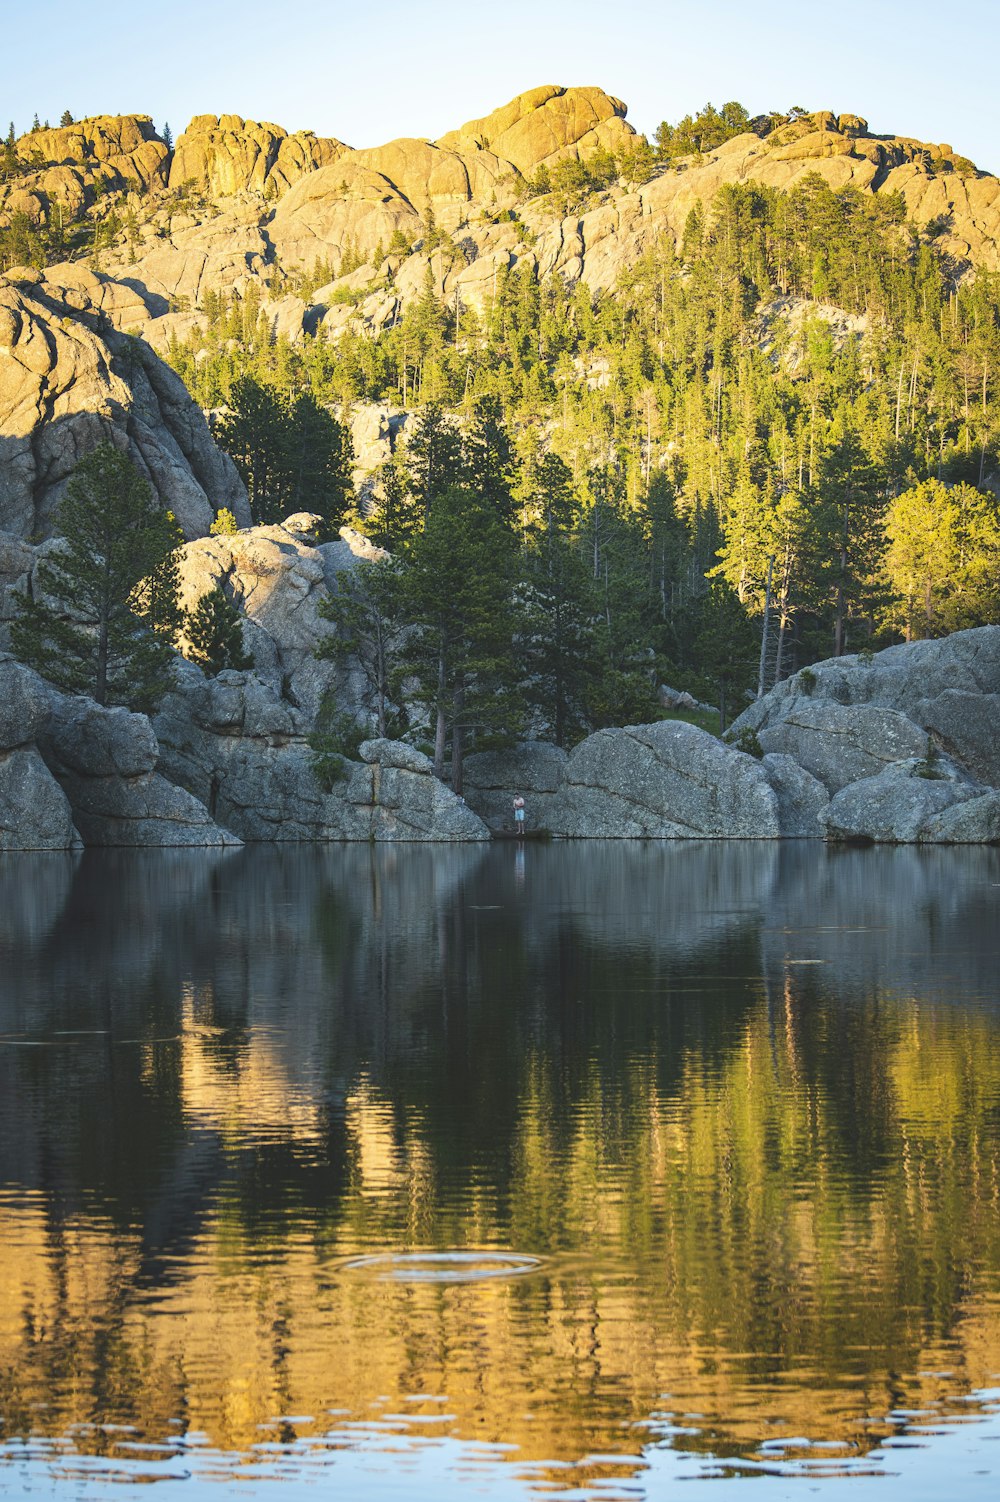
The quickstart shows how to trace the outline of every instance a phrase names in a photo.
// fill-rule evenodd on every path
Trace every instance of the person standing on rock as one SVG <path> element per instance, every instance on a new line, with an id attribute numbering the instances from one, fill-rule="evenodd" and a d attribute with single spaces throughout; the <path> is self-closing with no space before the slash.
<path id="1" fill-rule="evenodd" d="M 525 800 L 520 794 L 516 794 L 513 801 L 515 828 L 519 835 L 523 835 L 524 831 L 525 815 Z"/>

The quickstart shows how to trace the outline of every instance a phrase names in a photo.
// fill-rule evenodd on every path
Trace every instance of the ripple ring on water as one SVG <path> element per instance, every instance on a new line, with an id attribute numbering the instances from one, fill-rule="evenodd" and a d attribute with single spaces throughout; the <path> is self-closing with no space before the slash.
<path id="1" fill-rule="evenodd" d="M 341 1265 L 347 1270 L 373 1273 L 380 1281 L 462 1283 L 526 1275 L 541 1267 L 544 1259 L 538 1256 L 505 1251 L 450 1251 L 374 1253 L 351 1258 Z"/>

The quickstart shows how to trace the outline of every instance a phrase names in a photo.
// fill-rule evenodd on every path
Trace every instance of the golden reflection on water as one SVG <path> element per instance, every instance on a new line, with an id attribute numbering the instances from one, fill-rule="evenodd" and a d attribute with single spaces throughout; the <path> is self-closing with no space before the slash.
<path id="1" fill-rule="evenodd" d="M 106 1080 L 133 1066 L 137 1090 L 170 1116 L 171 1163 L 144 1215 L 126 1214 L 46 1166 L 44 1132 L 33 1145 L 35 1172 L 8 1173 L 0 1198 L 0 1409 L 4 1435 L 71 1435 L 77 1451 L 104 1454 L 185 1431 L 221 1450 L 259 1456 L 262 1440 L 317 1439 L 346 1424 L 375 1425 L 389 1447 L 395 1431 L 506 1446 L 539 1484 L 621 1477 L 660 1428 L 679 1427 L 672 1445 L 728 1458 L 761 1455 L 760 1445 L 804 1436 L 829 1457 L 863 1455 L 893 1430 L 892 1412 L 938 1408 L 996 1382 L 1000 1366 L 1000 1054 L 996 1013 L 873 984 L 843 1000 L 803 966 L 772 962 L 742 976 L 743 1001 L 717 1047 L 685 1034 L 664 1074 L 662 1039 L 616 1053 L 589 1032 L 576 1052 L 571 1093 L 553 1036 L 528 1027 L 517 1065 L 517 1098 L 499 1126 L 495 1157 L 464 1137 L 463 1114 L 389 1070 L 383 1043 L 364 1049 L 335 1081 L 314 1060 L 321 1019 L 302 1023 L 312 1044 L 293 1036 L 295 1011 L 250 1016 L 234 1044 L 211 981 L 186 979 L 177 991 L 176 1026 L 118 1038 Z M 535 1272 L 475 1281 L 380 1277 L 351 1261 L 377 1251 L 435 1249 L 512 1249 L 541 1259 Z M 713 986 L 713 964 L 672 977 L 618 968 L 618 987 L 690 993 Z M 336 1158 L 337 1180 L 304 1192 L 298 1182 Z M 489 1086 L 490 1061 L 480 1057 L 468 1076 L 480 1096 Z M 29 1113 L 44 1067 L 20 1075 Z M 452 1060 L 432 1081 L 445 1094 L 460 1068 Z M 419 1032 L 408 1023 L 402 1053 L 410 1058 Z M 156 1216 L 174 1217 L 172 1234 L 156 1235 Z M 77 1047 L 48 1035 L 44 1052 Z"/>

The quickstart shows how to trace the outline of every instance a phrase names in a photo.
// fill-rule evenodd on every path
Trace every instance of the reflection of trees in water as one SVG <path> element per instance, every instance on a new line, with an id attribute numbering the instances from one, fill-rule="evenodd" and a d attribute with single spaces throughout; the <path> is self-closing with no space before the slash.
<path id="1" fill-rule="evenodd" d="M 997 1365 L 1000 1339 L 984 1299 L 1000 1271 L 1000 1071 L 986 979 L 996 975 L 996 852 L 825 852 L 814 847 L 620 846 L 530 849 L 520 881 L 509 850 L 325 849 L 100 858 L 21 865 L 34 900 L 0 908 L 6 986 L 0 1032 L 27 1034 L 47 1047 L 0 1049 L 0 1167 L 17 1194 L 0 1211 L 12 1292 L 0 1329 L 0 1411 L 25 1425 L 39 1393 L 53 1401 L 52 1426 L 99 1412 L 151 1432 L 186 1411 L 225 1443 L 248 1444 L 271 1413 L 366 1405 L 373 1392 L 448 1391 L 465 1432 L 520 1440 L 539 1456 L 613 1448 L 622 1418 L 642 1419 L 664 1390 L 706 1415 L 699 1443 L 737 1450 L 759 1435 L 763 1404 L 787 1431 L 861 1438 L 854 1416 L 929 1395 L 917 1372 L 949 1367 L 976 1381 Z M 357 1247 L 401 1244 L 512 1245 L 552 1256 L 546 1275 L 488 1290 L 382 1289 L 336 1273 L 336 1257 Z M 58 1031 L 94 1028 L 95 1037 L 57 1042 Z"/>

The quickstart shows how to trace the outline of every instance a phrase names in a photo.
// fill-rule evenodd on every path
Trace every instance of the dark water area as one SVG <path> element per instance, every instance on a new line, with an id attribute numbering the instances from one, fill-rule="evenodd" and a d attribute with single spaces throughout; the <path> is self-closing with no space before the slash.
<path id="1" fill-rule="evenodd" d="M 756 1478 L 753 1496 L 995 1497 L 1000 1491 L 1000 851 L 597 842 L 573 845 L 341 847 L 0 857 L 0 1494 L 81 1498 L 155 1495 L 367 1498 L 657 1498 L 696 1478 L 719 1500 Z"/>

